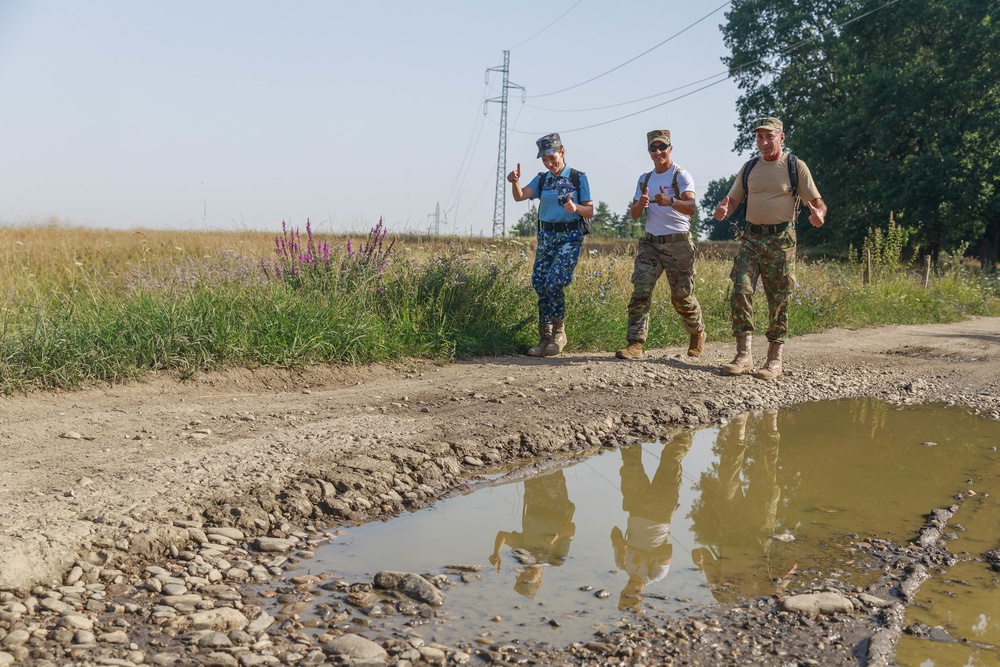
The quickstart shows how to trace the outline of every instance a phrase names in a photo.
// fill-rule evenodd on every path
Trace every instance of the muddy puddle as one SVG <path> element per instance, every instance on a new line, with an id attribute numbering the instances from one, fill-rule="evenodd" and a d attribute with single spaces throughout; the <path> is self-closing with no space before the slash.
<path id="1" fill-rule="evenodd" d="M 941 626 L 956 642 L 947 644 L 939 632 L 905 636 L 900 645 L 899 664 L 927 665 L 980 664 L 976 656 L 1000 645 L 1000 581 L 980 556 L 1000 546 L 1000 515 L 994 505 L 1000 494 L 1000 424 L 969 415 L 966 409 L 940 405 L 897 406 L 866 399 L 807 403 L 777 411 L 751 412 L 712 427 L 678 431 L 666 440 L 549 461 L 543 474 L 502 483 L 517 475 L 496 475 L 475 491 L 393 519 L 338 531 L 314 557 L 295 564 L 269 610 L 278 615 L 294 613 L 317 633 L 333 626 L 372 637 L 412 634 L 455 647 L 519 640 L 564 644 L 591 639 L 595 630 L 612 626 L 634 614 L 680 614 L 717 604 L 732 605 L 745 596 L 801 590 L 829 578 L 864 586 L 877 578 L 849 545 L 869 536 L 905 544 L 917 535 L 929 510 L 954 504 L 957 493 L 969 495 L 952 522 L 960 524 L 948 544 L 950 551 L 977 559 L 933 574 L 908 614 L 907 625 Z M 371 587 L 376 574 L 384 570 L 447 576 L 443 605 L 431 608 Z M 307 596 L 297 595 L 291 579 L 309 573 L 326 581 Z"/>

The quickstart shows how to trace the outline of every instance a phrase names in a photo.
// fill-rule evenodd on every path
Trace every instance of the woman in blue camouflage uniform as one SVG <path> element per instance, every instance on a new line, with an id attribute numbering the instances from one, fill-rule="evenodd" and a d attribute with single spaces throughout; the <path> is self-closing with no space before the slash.
<path id="1" fill-rule="evenodd" d="M 565 325 L 565 287 L 570 284 L 580 254 L 588 220 L 593 217 L 594 207 L 586 174 L 572 169 L 566 164 L 564 148 L 557 132 L 537 139 L 538 155 L 547 170 L 535 176 L 523 189 L 520 184 L 521 164 L 508 175 L 514 200 L 539 199 L 537 248 L 532 277 L 532 284 L 538 296 L 540 343 L 526 352 L 531 356 L 553 356 L 561 353 L 566 343 Z"/>

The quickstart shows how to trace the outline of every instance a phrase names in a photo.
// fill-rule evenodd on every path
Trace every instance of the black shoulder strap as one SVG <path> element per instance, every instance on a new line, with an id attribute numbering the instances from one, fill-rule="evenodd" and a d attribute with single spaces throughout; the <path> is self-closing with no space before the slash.
<path id="1" fill-rule="evenodd" d="M 578 194 L 577 193 L 578 198 L 580 196 L 581 178 L 581 174 L 583 173 L 571 167 L 570 170 L 570 178 L 572 183 Z"/>
<path id="2" fill-rule="evenodd" d="M 797 191 L 798 177 L 798 158 L 793 154 L 789 153 L 787 166 L 791 189 L 791 193 L 793 197 L 798 197 Z"/>
<path id="3" fill-rule="evenodd" d="M 547 177 L 548 173 L 547 171 L 543 171 L 538 174 L 538 192 L 536 193 L 540 200 L 542 190 L 544 186 L 545 181 Z"/>
<path id="4" fill-rule="evenodd" d="M 755 156 L 746 162 L 741 172 L 741 182 L 744 192 L 744 201 L 748 200 L 748 180 L 749 174 L 759 159 L 759 156 Z"/>
<path id="5" fill-rule="evenodd" d="M 640 189 L 640 194 L 648 188 L 648 183 L 651 178 L 653 171 L 649 171 L 651 172 L 646 173 L 642 181 L 642 186 Z"/>

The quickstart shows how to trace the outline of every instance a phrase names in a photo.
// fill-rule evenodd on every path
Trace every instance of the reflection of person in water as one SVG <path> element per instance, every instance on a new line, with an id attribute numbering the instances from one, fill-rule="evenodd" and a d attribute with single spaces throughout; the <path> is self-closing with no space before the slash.
<path id="1" fill-rule="evenodd" d="M 772 579 L 783 573 L 775 571 L 772 561 L 772 537 L 775 533 L 780 492 L 777 480 L 777 463 L 779 439 L 776 410 L 769 410 L 761 414 L 742 413 L 720 428 L 716 445 L 719 461 L 713 472 L 704 473 L 699 484 L 701 495 L 692 508 L 693 530 L 699 542 L 708 546 L 692 550 L 692 559 L 713 586 L 713 594 L 721 600 L 729 591 L 737 595 L 769 593 Z"/>
<path id="2" fill-rule="evenodd" d="M 625 533 L 617 526 L 612 529 L 611 536 L 617 566 L 628 574 L 628 579 L 620 595 L 618 609 L 637 607 L 641 601 L 641 595 L 646 586 L 662 579 L 667 575 L 672 557 L 672 545 L 667 541 L 674 511 L 678 508 L 681 479 L 681 461 L 692 445 L 692 432 L 685 431 L 663 446 L 658 467 L 652 479 L 647 476 L 642 461 L 642 446 L 634 445 L 621 448 L 622 466 L 620 471 L 623 509 L 629 514 Z"/>
<path id="3" fill-rule="evenodd" d="M 570 544 L 575 534 L 575 525 L 573 521 L 575 506 L 569 499 L 565 477 L 562 470 L 525 481 L 521 532 L 498 531 L 493 552 L 489 558 L 490 563 L 500 569 L 502 547 L 506 544 L 511 547 L 514 555 L 526 567 L 517 573 L 514 589 L 525 597 L 533 598 L 540 587 L 543 565 L 561 565 L 568 556 Z"/>

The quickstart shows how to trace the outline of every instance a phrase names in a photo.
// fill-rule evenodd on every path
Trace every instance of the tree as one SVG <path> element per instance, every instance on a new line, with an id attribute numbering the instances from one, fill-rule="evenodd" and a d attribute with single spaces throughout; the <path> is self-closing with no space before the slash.
<path id="1" fill-rule="evenodd" d="M 532 204 L 531 208 L 519 218 L 516 224 L 511 228 L 510 233 L 513 236 L 518 236 L 523 237 L 535 235 L 537 230 L 537 206 Z"/>
<path id="2" fill-rule="evenodd" d="M 736 224 L 744 221 L 742 211 L 721 221 L 716 221 L 713 216 L 717 206 L 728 193 L 736 179 L 737 173 L 728 178 L 711 180 L 700 202 L 700 206 L 706 215 L 706 225 L 709 240 L 730 240 L 735 238 L 735 232 Z"/>
<path id="3" fill-rule="evenodd" d="M 726 64 L 743 92 L 737 105 L 743 128 L 759 115 L 777 115 L 784 120 L 788 146 L 807 161 L 830 208 L 831 225 L 820 230 L 801 225 L 803 241 L 860 245 L 869 227 L 887 224 L 890 212 L 926 250 L 954 249 L 971 240 L 986 263 L 995 263 L 1000 239 L 1000 4 L 978 0 L 921 0 L 917 2 L 887 2 L 883 0 L 804 0 L 794 3 L 774 3 L 767 0 L 735 0 L 722 32 L 731 52 Z M 752 146 L 753 135 L 743 131 L 737 143 L 738 150 Z"/>
<path id="4" fill-rule="evenodd" d="M 595 213 L 591 223 L 591 234 L 595 236 L 606 237 L 617 236 L 617 223 L 615 215 L 611 212 L 607 204 L 600 200 L 595 206 Z"/>

